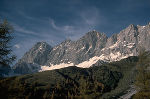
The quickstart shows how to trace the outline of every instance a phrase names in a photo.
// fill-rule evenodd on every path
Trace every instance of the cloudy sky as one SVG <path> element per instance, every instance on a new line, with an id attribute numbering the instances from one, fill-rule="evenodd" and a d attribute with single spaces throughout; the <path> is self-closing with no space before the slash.
<path id="1" fill-rule="evenodd" d="M 14 52 L 19 58 L 30 48 L 38 41 L 45 41 L 51 45 L 54 46 L 58 44 L 62 41 L 69 38 L 69 39 L 76 40 L 82 36 L 89 31 L 96 30 L 100 32 L 104 32 L 107 36 L 111 36 L 114 33 L 119 33 L 119 31 L 125 28 L 130 24 L 141 25 L 146 25 L 150 20 L 150 0 L 0 0 L 0 18 L 2 19 L 6 18 L 13 26 L 15 31 L 14 34 L 13 46 Z"/>

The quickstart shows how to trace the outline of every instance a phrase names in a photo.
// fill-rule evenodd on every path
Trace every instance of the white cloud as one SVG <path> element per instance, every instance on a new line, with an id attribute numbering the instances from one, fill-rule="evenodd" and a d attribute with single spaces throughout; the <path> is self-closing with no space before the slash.
<path id="1" fill-rule="evenodd" d="M 70 33 L 74 32 L 74 27 L 69 25 L 59 26 L 57 26 L 54 20 L 50 18 L 49 21 L 50 19 L 50 23 L 52 27 L 52 28 L 58 31 L 60 31 L 64 33 Z"/>
<path id="2" fill-rule="evenodd" d="M 22 11 L 18 11 L 18 14 L 22 16 L 20 17 L 22 17 L 28 20 L 33 21 L 35 21 L 38 22 L 36 21 L 44 23 L 47 22 L 47 18 L 43 17 L 45 18 L 40 18 L 31 16 Z"/>
<path id="3" fill-rule="evenodd" d="M 80 11 L 80 15 L 82 19 L 85 23 L 86 24 L 91 25 L 95 25 L 99 22 L 97 21 L 100 20 L 100 16 L 99 11 L 97 8 L 93 7 L 88 10 L 85 10 L 81 12 Z"/>
<path id="4" fill-rule="evenodd" d="M 21 48 L 20 47 L 20 46 L 21 45 L 17 44 L 13 46 L 17 49 Z"/>
<path id="5" fill-rule="evenodd" d="M 67 25 L 62 28 L 66 31 L 68 31 L 73 30 L 73 26 L 69 26 Z"/>
<path id="6" fill-rule="evenodd" d="M 50 19 L 50 23 L 53 28 L 57 30 L 61 30 L 61 28 L 57 26 L 56 25 L 54 20 L 52 19 Z"/>
<path id="7" fill-rule="evenodd" d="M 78 39 L 86 33 L 88 32 L 96 29 L 96 25 L 97 26 L 99 25 L 99 21 L 100 21 L 102 17 L 100 16 L 100 12 L 97 8 L 93 7 L 90 7 L 88 10 L 86 9 L 82 11 L 76 12 L 76 15 L 77 13 L 79 17 L 76 18 L 76 20 L 72 20 L 73 25 L 72 23 L 71 25 L 69 24 L 70 25 L 66 24 L 61 26 L 59 24 L 58 26 L 59 22 L 57 24 L 56 22 L 54 19 L 50 18 L 49 19 L 50 24 L 53 29 L 54 29 L 57 34 L 58 32 L 58 31 L 64 35 L 65 37 L 73 40 L 77 40 Z"/>
<path id="8" fill-rule="evenodd" d="M 34 20 L 36 19 L 28 15 L 22 11 L 18 11 L 18 14 L 22 15 L 20 16 L 27 18 L 25 19 Z"/>
<path id="9" fill-rule="evenodd" d="M 26 29 L 14 23 L 12 23 L 15 30 L 15 31 L 20 32 L 27 34 L 39 35 L 35 32 L 27 29 Z"/>

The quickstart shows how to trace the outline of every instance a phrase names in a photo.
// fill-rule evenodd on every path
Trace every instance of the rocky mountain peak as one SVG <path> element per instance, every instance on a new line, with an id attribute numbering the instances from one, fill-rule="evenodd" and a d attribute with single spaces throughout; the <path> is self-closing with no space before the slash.
<path id="1" fill-rule="evenodd" d="M 35 48 L 48 48 L 46 47 L 52 48 L 48 43 L 44 42 L 38 42 L 32 47 Z"/>
<path id="2" fill-rule="evenodd" d="M 150 29 L 150 21 L 145 27 L 149 29 Z"/>
<path id="3" fill-rule="evenodd" d="M 137 26 L 133 24 L 131 24 L 125 29 L 123 30 L 128 31 L 132 31 L 137 30 Z"/>
<path id="4" fill-rule="evenodd" d="M 52 49 L 52 48 L 48 43 L 44 42 L 37 42 L 29 51 L 25 53 L 23 57 L 18 61 L 19 62 L 14 65 L 16 66 L 13 66 L 13 69 L 15 73 L 23 74 L 36 72 L 40 69 L 40 65 L 44 65 L 45 63 L 48 59 L 47 60 L 48 54 Z"/>
<path id="5" fill-rule="evenodd" d="M 84 35 L 86 36 L 84 37 L 99 37 L 97 38 L 105 36 L 107 36 L 103 33 L 98 32 L 95 30 L 91 31 L 90 31 Z"/>
<path id="6" fill-rule="evenodd" d="M 44 42 L 38 42 L 27 52 L 26 52 L 22 58 L 23 59 L 18 60 L 21 62 L 33 63 L 40 64 L 44 64 L 44 61 L 47 56 L 47 52 L 48 54 L 50 52 L 52 48 L 48 43 Z"/>
<path id="7" fill-rule="evenodd" d="M 132 28 L 137 27 L 133 24 L 130 24 L 128 27 Z"/>
<path id="8" fill-rule="evenodd" d="M 62 45 L 72 43 L 72 40 L 71 39 L 67 39 L 65 40 L 61 43 Z"/>
<path id="9" fill-rule="evenodd" d="M 138 27 L 132 24 L 130 25 L 119 33 L 117 36 L 117 40 L 119 40 L 121 42 L 127 41 L 128 42 L 133 42 L 137 40 L 137 37 L 139 33 L 138 31 Z"/>
<path id="10" fill-rule="evenodd" d="M 94 44 L 94 46 L 97 42 L 101 42 L 101 43 L 106 41 L 108 37 L 103 33 L 98 32 L 94 30 L 95 31 L 91 31 L 87 33 L 81 38 L 76 42 L 85 42 L 90 44 Z"/>
<path id="11" fill-rule="evenodd" d="M 45 42 L 43 41 L 42 42 L 38 42 L 34 45 L 49 45 Z"/>

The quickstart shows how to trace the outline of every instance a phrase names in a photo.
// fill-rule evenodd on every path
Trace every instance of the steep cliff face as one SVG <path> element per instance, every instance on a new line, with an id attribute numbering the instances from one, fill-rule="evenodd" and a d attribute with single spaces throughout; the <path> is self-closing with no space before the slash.
<path id="1" fill-rule="evenodd" d="M 23 74 L 36 72 L 40 69 L 40 65 L 44 65 L 48 58 L 46 57 L 48 57 L 48 53 L 51 51 L 52 47 L 45 42 L 39 42 L 33 46 L 29 51 L 25 53 L 23 57 L 17 62 L 13 68 L 14 72 L 16 73 Z"/>
<path id="2" fill-rule="evenodd" d="M 150 22 L 148 25 L 144 26 L 138 26 L 138 31 L 139 33 L 138 38 L 138 42 L 139 40 L 138 44 L 144 47 L 148 50 L 150 49 Z"/>
<path id="3" fill-rule="evenodd" d="M 47 54 L 51 51 L 52 47 L 45 42 L 38 42 L 38 43 L 33 46 L 35 47 L 33 47 L 26 53 L 25 54 L 19 61 L 23 61 L 29 63 L 36 63 L 40 65 L 44 65 L 47 60 L 48 55 Z"/>
<path id="4" fill-rule="evenodd" d="M 90 31 L 92 32 L 89 32 L 84 36 L 78 40 L 76 41 L 67 40 L 63 42 L 59 45 L 53 48 L 49 55 L 48 60 L 46 64 L 47 65 L 53 64 L 53 65 L 61 63 L 71 63 L 75 64 L 75 65 L 87 60 L 92 57 L 96 55 L 97 53 L 98 55 L 100 51 L 105 45 L 107 40 L 107 36 L 106 35 L 95 31 Z"/>
<path id="5" fill-rule="evenodd" d="M 30 63 L 29 67 L 35 64 L 37 65 L 32 67 L 37 67 L 35 71 L 41 70 L 42 71 L 62 68 L 74 65 L 79 66 L 77 67 L 87 68 L 98 62 L 101 63 L 116 61 L 126 58 L 130 56 L 136 56 L 138 55 L 139 47 L 141 46 L 147 49 L 148 51 L 150 48 L 150 24 L 149 24 L 145 26 L 140 26 L 138 25 L 136 26 L 132 24 L 126 28 L 118 33 L 119 34 L 114 34 L 110 37 L 107 37 L 104 33 L 100 33 L 96 31 L 91 31 L 87 33 L 77 41 L 66 40 L 60 44 L 52 48 L 47 43 L 41 42 L 38 43 L 25 54 L 22 59 L 21 58 L 15 66 L 14 65 L 14 70 L 16 70 L 19 66 L 18 72 L 20 68 L 27 66 L 25 65 L 20 65 L 22 64 L 26 64 Z"/>

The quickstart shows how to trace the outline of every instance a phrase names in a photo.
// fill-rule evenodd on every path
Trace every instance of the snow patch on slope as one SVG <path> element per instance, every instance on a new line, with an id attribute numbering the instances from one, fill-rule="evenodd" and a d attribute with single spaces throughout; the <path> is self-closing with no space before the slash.
<path id="1" fill-rule="evenodd" d="M 86 61 L 83 62 L 76 65 L 77 67 L 84 68 L 89 68 L 90 67 L 98 61 L 101 60 L 107 62 L 118 61 L 122 59 L 126 58 L 130 56 L 133 56 L 133 54 L 129 54 L 123 55 L 119 52 L 115 52 L 117 53 L 110 53 L 109 55 L 105 55 L 103 54 L 99 56 L 95 56 Z M 74 63 L 70 62 L 66 63 L 64 63 L 56 64 L 57 65 L 50 64 L 50 66 L 41 66 L 41 68 L 40 72 L 48 70 L 51 70 L 65 68 L 70 66 L 74 66 Z"/>
<path id="2" fill-rule="evenodd" d="M 130 43 L 128 44 L 127 45 L 128 48 L 133 48 L 135 44 L 136 43 Z"/>
<path id="3" fill-rule="evenodd" d="M 87 50 L 85 54 L 89 52 L 92 47 L 91 45 L 88 50 Z"/>
<path id="4" fill-rule="evenodd" d="M 113 60 L 117 61 L 115 60 L 118 60 L 119 56 L 121 59 L 121 53 L 119 52 L 115 53 L 110 53 L 110 58 L 111 62 Z"/>
<path id="5" fill-rule="evenodd" d="M 103 55 L 99 56 L 101 57 L 95 56 L 91 58 L 87 61 L 85 61 L 75 66 L 83 68 L 88 68 L 97 62 L 97 61 L 102 59 L 103 57 Z"/>
<path id="6" fill-rule="evenodd" d="M 42 52 L 43 48 L 43 46 L 41 44 L 38 50 L 41 52 Z"/>
<path id="7" fill-rule="evenodd" d="M 117 42 L 108 48 L 112 49 L 118 46 L 119 42 Z"/>
<path id="8" fill-rule="evenodd" d="M 59 69 L 71 66 L 75 65 L 72 63 L 66 64 L 68 63 L 60 63 L 62 64 L 58 64 L 54 65 L 52 64 L 49 66 L 41 66 L 41 70 L 39 70 L 39 72 L 46 71 L 46 70 L 50 70 Z"/>
<path id="9" fill-rule="evenodd" d="M 76 52 L 76 53 L 80 52 L 80 51 L 85 49 L 85 47 L 83 47 Z"/>
<path id="10" fill-rule="evenodd" d="M 106 60 L 107 58 L 109 62 L 116 61 L 118 61 L 122 59 L 126 58 L 130 56 L 133 56 L 133 53 L 129 54 L 125 54 L 125 55 L 119 52 L 115 52 L 117 53 L 111 53 L 110 55 L 106 56 Z"/>

